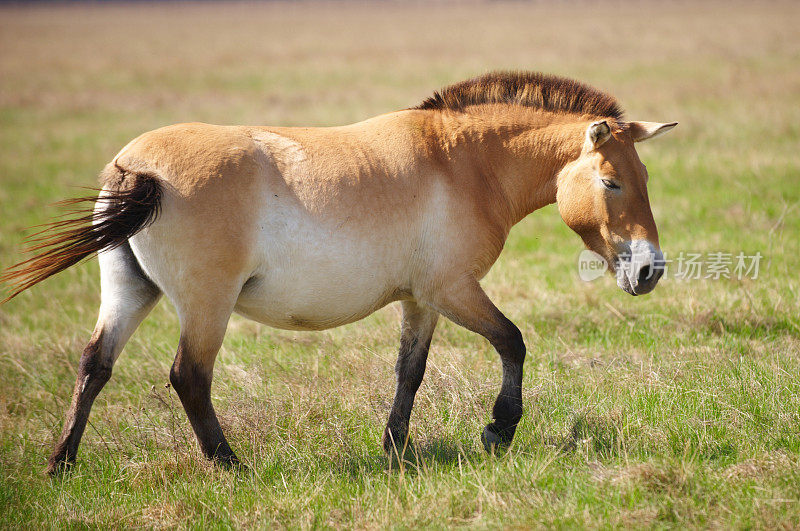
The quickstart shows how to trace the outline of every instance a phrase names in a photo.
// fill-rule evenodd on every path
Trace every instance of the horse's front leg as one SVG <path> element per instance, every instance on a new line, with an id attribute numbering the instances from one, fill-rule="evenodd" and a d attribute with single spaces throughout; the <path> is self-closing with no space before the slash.
<path id="1" fill-rule="evenodd" d="M 397 384 L 394 402 L 383 437 L 383 446 L 387 453 L 401 454 L 407 444 L 409 421 L 416 393 L 423 379 L 429 347 L 439 314 L 432 309 L 423 307 L 412 301 L 402 301 L 403 315 L 401 333 L 401 341 L 398 358 L 395 369 L 397 378 Z"/>
<path id="2" fill-rule="evenodd" d="M 522 388 L 523 366 L 526 350 L 520 330 L 498 310 L 485 293 L 476 279 L 470 277 L 463 279 L 441 292 L 433 306 L 443 315 L 462 326 L 485 337 L 499 353 L 502 362 L 503 374 L 502 386 L 493 408 L 493 421 L 483 431 L 481 438 L 486 450 L 490 452 L 495 448 L 508 446 L 513 439 L 517 425 L 522 417 Z"/>

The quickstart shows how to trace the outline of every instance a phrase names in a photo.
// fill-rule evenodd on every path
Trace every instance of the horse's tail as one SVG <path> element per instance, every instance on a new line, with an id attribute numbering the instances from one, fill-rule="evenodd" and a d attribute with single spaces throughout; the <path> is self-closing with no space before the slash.
<path id="1" fill-rule="evenodd" d="M 35 253 L 32 257 L 10 267 L 0 275 L 0 281 L 10 284 L 10 293 L 0 304 L 5 303 L 23 291 L 99 252 L 115 248 L 157 219 L 160 208 L 162 189 L 158 178 L 151 173 L 128 172 L 117 166 L 109 165 L 104 187 L 98 196 L 89 196 L 63 201 L 59 204 L 75 207 L 65 214 L 65 218 L 40 226 L 41 230 L 27 239 L 28 247 L 24 252 Z"/>

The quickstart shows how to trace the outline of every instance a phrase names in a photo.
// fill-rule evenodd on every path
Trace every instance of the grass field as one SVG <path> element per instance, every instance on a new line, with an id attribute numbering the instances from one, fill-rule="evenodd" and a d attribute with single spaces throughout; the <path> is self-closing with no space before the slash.
<path id="1" fill-rule="evenodd" d="M 502 456 L 485 456 L 478 438 L 500 384 L 500 362 L 486 341 L 445 321 L 439 326 L 411 423 L 417 457 L 398 465 L 383 456 L 379 441 L 393 394 L 399 309 L 390 306 L 361 322 L 325 332 L 292 334 L 234 317 L 218 360 L 213 397 L 228 438 L 251 472 L 238 474 L 216 469 L 202 460 L 177 397 L 165 386 L 178 338 L 177 318 L 167 302 L 160 303 L 123 352 L 111 381 L 96 402 L 74 473 L 54 481 L 41 474 L 68 404 L 81 350 L 90 336 L 99 302 L 97 263 L 75 267 L 0 308 L 0 527 L 419 527 L 800 527 L 800 40 L 798 3 L 636 4 L 586 2 L 572 5 L 490 3 L 477 5 L 267 4 L 98 5 L 0 8 L 0 267 L 16 262 L 25 230 L 58 212 L 48 205 L 93 185 L 100 169 L 129 139 L 151 128 L 182 121 L 287 125 L 339 125 L 415 104 L 441 85 L 500 67 L 541 70 L 580 78 L 618 96 L 632 119 L 681 122 L 675 132 L 638 148 L 651 176 L 650 195 L 666 254 L 728 252 L 762 253 L 758 279 L 678 280 L 670 272 L 651 296 L 632 298 L 619 290 L 611 277 L 587 284 L 577 278 L 576 261 L 581 245 L 550 206 L 517 226 L 484 286 L 526 338 L 525 414 L 513 447 Z"/>

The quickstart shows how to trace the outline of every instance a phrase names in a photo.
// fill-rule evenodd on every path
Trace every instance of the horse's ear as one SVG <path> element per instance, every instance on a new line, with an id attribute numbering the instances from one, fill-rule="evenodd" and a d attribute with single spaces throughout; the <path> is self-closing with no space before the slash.
<path id="1" fill-rule="evenodd" d="M 593 122 L 588 128 L 586 132 L 586 141 L 591 149 L 597 149 L 611 137 L 611 130 L 607 122 L 604 119 L 603 121 Z"/>
<path id="2" fill-rule="evenodd" d="M 677 122 L 665 123 L 634 121 L 628 123 L 630 134 L 634 142 L 639 142 L 653 138 L 667 132 L 679 124 Z"/>

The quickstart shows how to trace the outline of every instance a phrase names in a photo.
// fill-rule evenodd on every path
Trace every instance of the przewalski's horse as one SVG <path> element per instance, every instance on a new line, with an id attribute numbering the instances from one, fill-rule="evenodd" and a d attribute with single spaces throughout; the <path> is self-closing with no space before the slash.
<path id="1" fill-rule="evenodd" d="M 232 311 L 277 328 L 316 331 L 357 321 L 393 301 L 401 301 L 403 312 L 395 397 L 382 442 L 387 451 L 404 446 L 415 394 L 422 380 L 431 339 L 440 314 L 489 340 L 502 358 L 503 383 L 482 438 L 487 449 L 510 444 L 522 414 L 521 388 L 526 347 L 519 329 L 492 303 L 478 283 L 499 256 L 511 227 L 533 211 L 556 201 L 563 220 L 616 271 L 620 288 L 633 295 L 649 293 L 659 281 L 661 254 L 646 187 L 647 175 L 633 144 L 667 131 L 677 124 L 624 121 L 616 99 L 579 82 L 535 73 L 494 73 L 447 87 L 415 108 L 383 115 L 352 125 L 328 128 L 242 127 L 184 123 L 146 133 L 129 143 L 102 172 L 100 197 L 85 198 L 96 206 L 76 219 L 57 222 L 35 242 L 38 255 L 8 270 L 1 278 L 14 284 L 10 297 L 95 253 L 99 253 L 102 299 L 95 331 L 82 356 L 64 428 L 47 468 L 52 474 L 74 461 L 93 401 L 108 380 L 123 346 L 163 293 L 173 302 L 180 320 L 181 336 L 169 379 L 180 398 L 205 456 L 227 465 L 238 462 L 221 429 L 209 396 L 214 364 Z"/>

